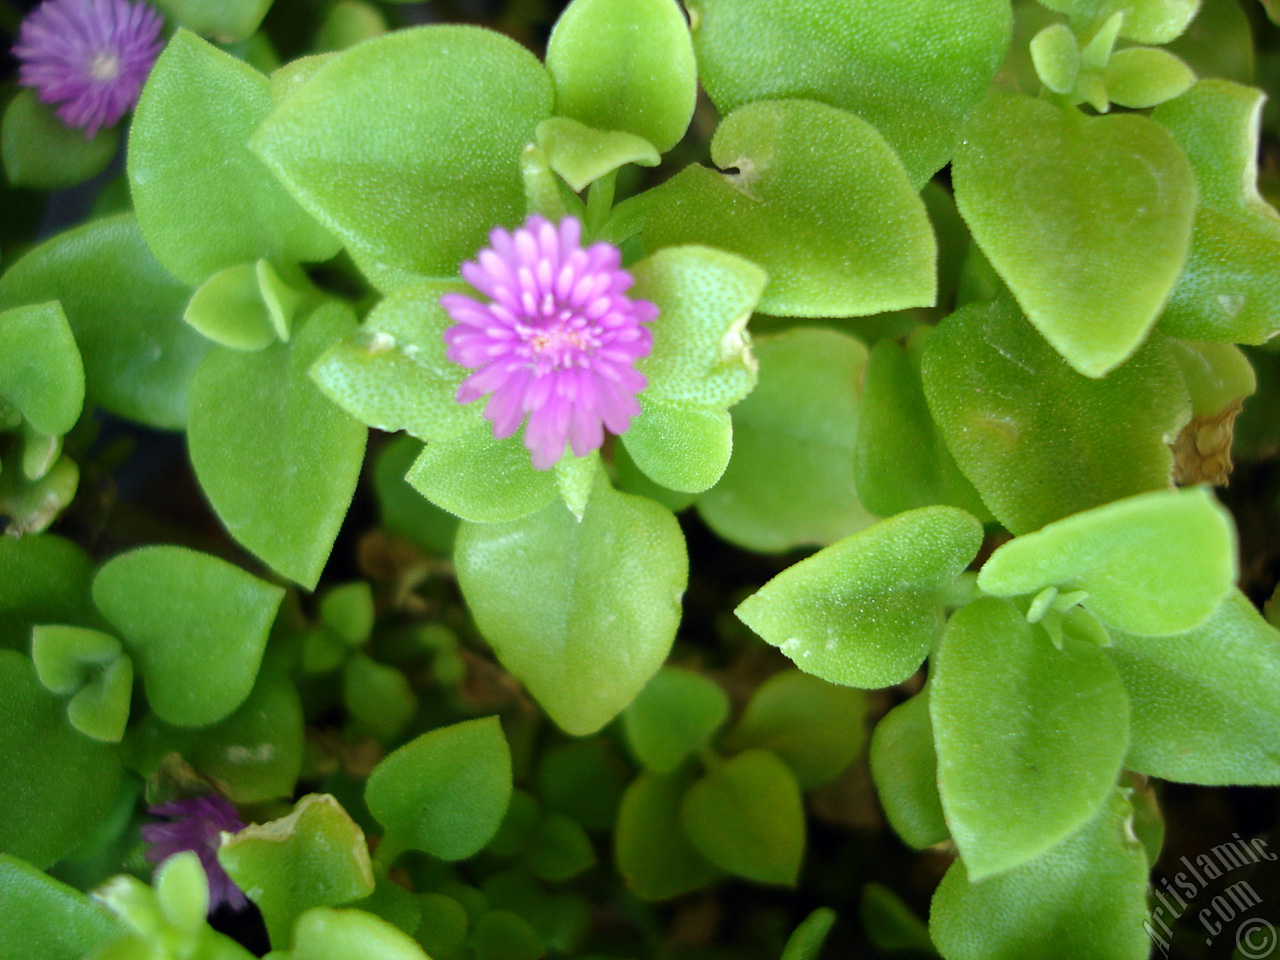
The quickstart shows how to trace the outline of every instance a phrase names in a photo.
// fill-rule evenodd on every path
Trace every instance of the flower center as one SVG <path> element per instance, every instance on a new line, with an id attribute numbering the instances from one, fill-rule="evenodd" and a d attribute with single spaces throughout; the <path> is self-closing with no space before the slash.
<path id="1" fill-rule="evenodd" d="M 90 64 L 89 72 L 92 79 L 99 82 L 109 82 L 115 80 L 121 72 L 120 58 L 114 53 L 105 51 L 96 54 Z"/>
<path id="2" fill-rule="evenodd" d="M 599 332 L 588 320 L 569 310 L 564 310 L 543 319 L 541 323 L 520 324 L 516 329 L 526 345 L 526 355 L 538 369 L 561 369 L 569 367 L 586 365 L 593 350 L 600 345 Z"/>

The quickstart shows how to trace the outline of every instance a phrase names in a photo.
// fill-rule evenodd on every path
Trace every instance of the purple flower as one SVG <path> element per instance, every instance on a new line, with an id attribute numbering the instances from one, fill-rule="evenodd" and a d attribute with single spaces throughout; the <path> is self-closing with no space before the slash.
<path id="1" fill-rule="evenodd" d="M 580 221 L 569 216 L 555 226 L 536 215 L 512 233 L 499 228 L 489 234 L 492 246 L 479 251 L 477 261 L 462 264 L 462 277 L 492 301 L 485 304 L 462 294 L 445 294 L 440 303 L 457 324 L 444 333 L 448 358 L 476 372 L 463 381 L 456 398 L 466 404 L 490 394 L 484 413 L 498 439 L 512 436 L 528 416 L 524 439 L 536 470 L 550 469 L 563 456 L 567 443 L 578 457 L 601 447 L 605 428 L 616 435 L 625 432 L 641 408 L 635 396 L 647 386 L 634 364 L 651 351 L 652 336 L 644 325 L 659 316 L 656 305 L 624 296 L 633 283 L 617 248 L 602 241 L 582 249 Z"/>
<path id="2" fill-rule="evenodd" d="M 239 832 L 245 826 L 232 805 L 220 796 L 203 796 L 189 799 L 170 802 L 149 808 L 150 815 L 172 818 L 169 822 L 152 823 L 141 827 L 142 838 L 149 846 L 145 856 L 153 862 L 159 863 L 176 854 L 190 850 L 197 853 L 207 876 L 209 887 L 211 913 L 223 902 L 238 910 L 246 904 L 246 897 L 226 873 L 216 857 L 222 832 Z"/>
<path id="3" fill-rule="evenodd" d="M 68 126 L 84 128 L 91 139 L 101 127 L 113 125 L 136 104 L 143 85 L 161 49 L 158 39 L 163 19 L 150 6 L 125 0 L 46 0 L 23 21 L 14 53 L 20 61 L 19 83 L 37 89 L 40 101 L 61 105 L 56 113 Z"/>

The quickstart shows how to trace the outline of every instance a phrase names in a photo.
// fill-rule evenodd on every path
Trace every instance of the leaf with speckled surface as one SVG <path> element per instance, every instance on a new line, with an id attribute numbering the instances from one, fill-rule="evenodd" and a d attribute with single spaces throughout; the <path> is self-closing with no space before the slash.
<path id="1" fill-rule="evenodd" d="M 648 251 L 675 244 L 705 244 L 736 253 L 757 263 L 769 276 L 758 309 L 777 316 L 848 317 L 934 304 L 936 296 L 936 245 L 927 212 L 891 147 L 872 126 L 853 114 L 812 100 L 758 100 L 736 110 L 721 123 L 710 145 L 713 162 L 727 174 L 693 164 L 656 190 L 643 233 Z"/>
<path id="2" fill-rule="evenodd" d="M 1087 117 L 1077 109 L 997 90 L 968 119 L 952 166 L 956 203 L 974 238 L 1037 329 L 1080 373 L 1100 378 L 1133 354 L 1157 319 L 1181 273 L 1189 248 L 1197 193 L 1193 170 L 1181 148 L 1158 123 L 1136 114 Z"/>
<path id="3" fill-rule="evenodd" d="M 938 758 L 938 783 L 947 823 L 973 881 L 1008 871 L 1042 854 L 1088 821 L 1112 790 L 1128 745 L 1128 702 L 1118 672 L 1101 648 L 1069 639 L 1057 650 L 1044 630 L 1028 622 L 1022 612 L 1007 601 L 983 597 L 953 615 L 932 662 L 929 705 Z"/>
<path id="4" fill-rule="evenodd" d="M 974 559 L 982 540 L 982 526 L 971 516 L 956 508 L 937 506 L 904 512 L 843 540 L 788 568 L 743 602 L 735 611 L 738 617 L 765 640 L 780 649 L 803 670 L 834 683 L 867 688 L 887 687 L 902 681 L 916 671 L 941 631 L 943 616 L 939 596 Z"/>
<path id="5" fill-rule="evenodd" d="M 876 126 L 901 157 L 913 183 L 919 188 L 948 161 L 962 118 L 983 96 L 1001 63 L 1010 40 L 1012 16 L 1008 0 L 950 0 L 944 4 L 924 0 L 688 0 L 701 78 L 712 100 L 724 114 L 754 100 L 803 96 L 854 112 Z"/>
<path id="6" fill-rule="evenodd" d="M 1076 373 L 1027 321 L 1008 296 L 990 303 L 965 307 L 945 319 L 927 340 L 922 361 L 923 388 L 933 417 L 954 458 L 996 518 L 1014 534 L 1028 533 L 1062 517 L 1131 495 L 1168 486 L 1174 463 L 1167 444 L 1191 414 L 1182 374 L 1167 341 L 1155 336 L 1129 360 L 1099 380 Z"/>
<path id="7" fill-rule="evenodd" d="M 429 276 L 449 276 L 483 244 L 494 225 L 514 226 L 524 219 L 526 201 L 519 168 L 522 148 L 534 139 L 536 126 L 550 115 L 553 96 L 550 77 L 538 61 L 517 43 L 494 32 L 466 26 L 434 26 L 401 30 L 361 43 L 335 56 L 274 111 L 253 136 L 252 146 L 308 210 L 350 245 L 374 260 Z"/>

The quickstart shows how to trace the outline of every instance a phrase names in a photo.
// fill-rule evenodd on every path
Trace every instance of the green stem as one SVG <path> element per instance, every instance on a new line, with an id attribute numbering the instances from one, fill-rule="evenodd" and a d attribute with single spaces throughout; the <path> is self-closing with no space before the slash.
<path id="1" fill-rule="evenodd" d="M 605 224 L 612 209 L 616 183 L 616 170 L 612 170 L 591 184 L 588 193 L 586 213 L 586 232 L 589 237 L 594 237 Z"/>

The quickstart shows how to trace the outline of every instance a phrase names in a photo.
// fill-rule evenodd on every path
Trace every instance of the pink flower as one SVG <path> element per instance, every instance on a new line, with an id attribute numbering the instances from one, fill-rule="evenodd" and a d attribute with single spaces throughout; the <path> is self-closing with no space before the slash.
<path id="1" fill-rule="evenodd" d="M 491 245 L 461 267 L 462 277 L 491 301 L 484 303 L 462 294 L 445 294 L 440 303 L 457 324 L 444 333 L 448 358 L 474 371 L 460 386 L 456 399 L 465 405 L 489 394 L 484 414 L 498 439 L 512 436 L 528 416 L 524 439 L 536 469 L 548 470 L 560 460 L 567 444 L 578 457 L 601 447 L 606 429 L 615 434 L 624 433 L 641 408 L 635 396 L 646 387 L 646 379 L 634 365 L 651 351 L 652 335 L 644 325 L 659 316 L 656 305 L 625 296 L 634 279 L 622 268 L 619 249 L 603 241 L 581 248 L 581 222 L 569 216 L 555 226 L 537 215 L 512 233 L 499 228 L 490 233 Z"/>
<path id="2" fill-rule="evenodd" d="M 20 61 L 19 83 L 37 90 L 40 101 L 61 105 L 56 113 L 68 126 L 85 128 L 87 137 L 93 137 L 100 127 L 113 125 L 137 103 L 142 87 L 163 45 L 158 40 L 163 22 L 158 13 L 146 4 L 119 0 L 46 0 L 23 21 L 14 53 Z"/>

